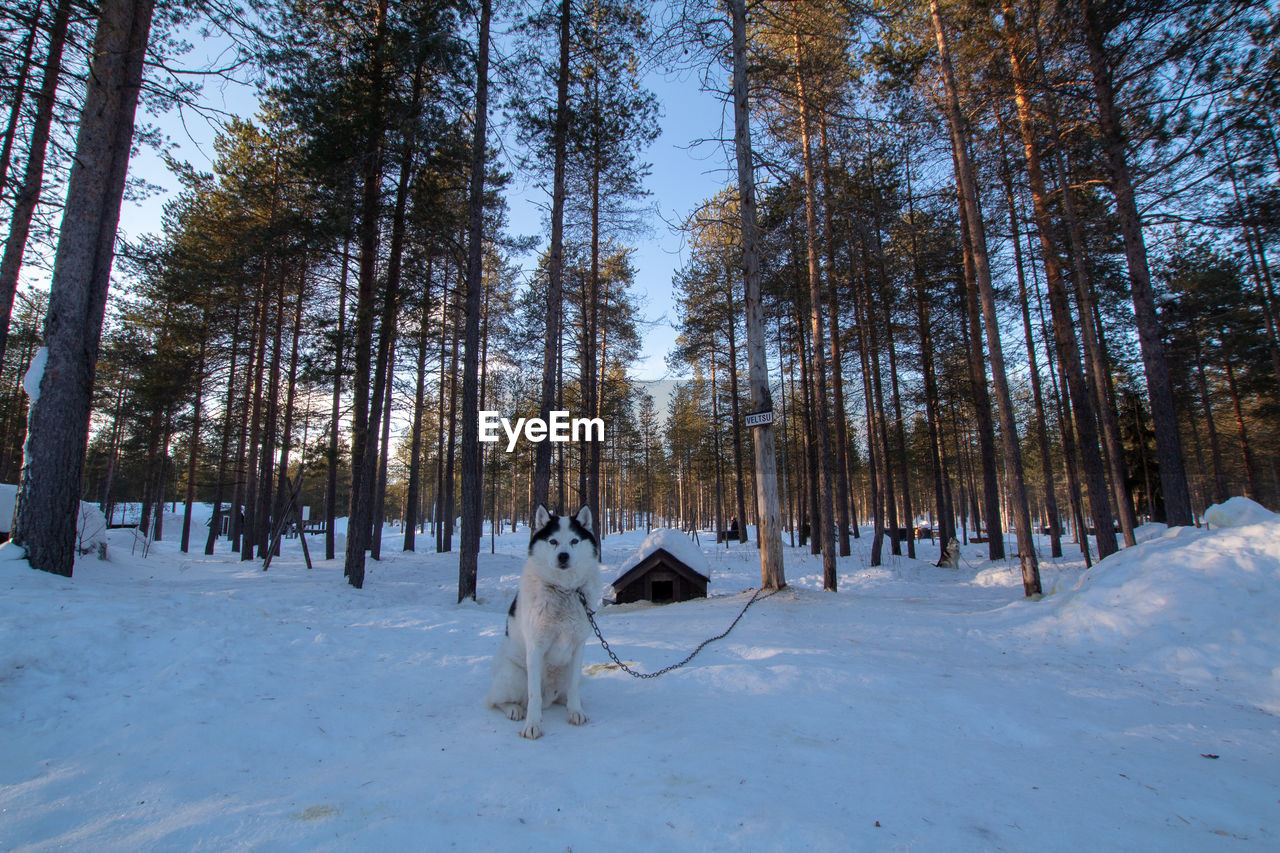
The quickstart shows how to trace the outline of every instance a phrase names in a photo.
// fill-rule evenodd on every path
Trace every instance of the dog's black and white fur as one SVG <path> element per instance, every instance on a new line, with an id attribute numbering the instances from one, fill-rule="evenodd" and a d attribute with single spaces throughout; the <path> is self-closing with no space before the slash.
<path id="1" fill-rule="evenodd" d="M 555 703 L 565 703 L 571 725 L 583 725 L 588 719 L 583 710 L 580 691 L 584 645 L 591 631 L 579 593 L 594 607 L 598 602 L 601 590 L 598 541 L 592 531 L 592 515 L 586 506 L 574 516 L 555 516 L 540 506 L 536 511 L 528 555 L 517 594 L 509 609 L 504 639 L 493 663 L 493 682 L 485 703 L 504 712 L 512 720 L 525 720 L 520 735 L 533 740 L 542 736 L 542 711 Z"/>

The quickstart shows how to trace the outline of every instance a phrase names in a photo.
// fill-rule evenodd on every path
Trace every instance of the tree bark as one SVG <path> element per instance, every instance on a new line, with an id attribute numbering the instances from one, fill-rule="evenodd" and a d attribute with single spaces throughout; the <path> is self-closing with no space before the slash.
<path id="1" fill-rule="evenodd" d="M 152 20 L 153 0 L 103 0 L 64 212 L 55 259 L 45 331 L 46 362 L 38 380 L 39 395 L 29 409 L 27 442 L 12 539 L 22 547 L 32 568 L 71 577 L 73 569 L 80 483 L 91 408 L 93 381 L 146 50 Z"/>
<path id="2" fill-rule="evenodd" d="M 1006 374 L 994 295 L 986 251 L 986 239 L 973 171 L 964 142 L 963 120 L 953 79 L 948 83 L 945 78 L 951 78 L 950 57 L 946 55 L 942 60 L 953 146 L 961 173 L 961 181 L 973 250 L 995 392 L 1009 486 L 1009 501 L 1014 519 L 1025 594 L 1029 596 L 1042 592 L 1026 490 L 1016 422 Z M 930 0 L 941 53 L 947 54 L 946 41 L 936 0 Z"/>
<path id="3" fill-rule="evenodd" d="M 195 378 L 196 386 L 193 401 L 193 412 L 191 436 L 189 444 L 186 484 L 185 504 L 180 542 L 180 552 L 188 553 L 189 547 L 192 512 L 196 489 L 197 465 L 201 423 L 207 336 L 202 327 L 201 339 Z"/>
<path id="4" fill-rule="evenodd" d="M 999 511 L 999 479 L 996 467 L 995 439 L 982 338 L 982 317 L 977 268 L 974 258 L 974 243 L 966 210 L 967 204 L 957 180 L 957 190 L 961 195 L 961 239 L 964 255 L 964 268 L 966 323 L 963 332 L 967 346 L 969 375 L 983 479 L 981 517 L 985 522 L 989 559 L 1004 559 L 1003 527 Z"/>
<path id="5" fill-rule="evenodd" d="M 1200 397 L 1208 432 L 1214 485 L 1214 501 L 1220 503 L 1226 501 L 1229 495 L 1223 464 L 1219 439 L 1207 382 L 1202 349 L 1198 330 L 1193 329 L 1192 338 Z"/>
<path id="6" fill-rule="evenodd" d="M 62 57 L 69 23 L 71 0 L 58 0 L 51 27 L 41 87 L 37 95 L 37 107 L 28 148 L 27 163 L 22 184 L 16 196 L 10 217 L 9 231 L 0 265 L 0 362 L 4 356 L 15 294 L 31 223 L 43 184 L 44 165 L 62 66 Z M 14 107 L 16 111 L 23 97 L 19 94 Z M 6 152 L 3 163 L 7 168 L 8 156 Z"/>
<path id="7" fill-rule="evenodd" d="M 25 100 L 30 71 L 32 67 L 31 60 L 37 35 L 40 29 L 43 0 L 38 0 L 32 10 L 26 35 L 22 42 L 21 52 L 22 56 L 18 66 L 18 75 L 0 149 L 0 198 L 8 191 L 8 176 L 12 152 L 17 135 L 17 130 Z M 62 0 L 69 7 L 68 0 Z"/>
<path id="8" fill-rule="evenodd" d="M 945 452 L 941 438 L 940 402 L 934 366 L 934 354 L 929 302 L 925 287 L 925 276 L 920 264 L 916 215 L 908 156 L 906 179 L 910 233 L 912 278 L 914 287 L 918 332 L 921 350 L 921 367 L 924 380 L 926 415 L 929 438 L 930 458 L 933 475 L 935 508 L 938 530 L 939 561 L 944 557 L 951 537 L 955 534 L 954 519 L 949 511 L 945 483 Z"/>
<path id="9" fill-rule="evenodd" d="M 1060 260 L 1052 236 L 1052 228 L 1039 149 L 1035 135 L 1023 61 L 1012 33 L 1007 33 L 1007 46 L 1013 73 L 1014 95 L 1025 152 L 1026 164 L 1036 222 L 1041 244 L 1059 364 L 1067 383 L 1090 506 L 1100 559 L 1115 552 L 1117 547 L 1105 473 L 1101 458 L 1096 412 L 1085 381 L 1080 355 L 1076 343 Z M 1012 26 L 1016 19 L 1009 0 L 1005 0 L 1004 11 L 1007 26 Z"/>
<path id="10" fill-rule="evenodd" d="M 405 525 L 403 551 L 416 551 L 416 530 L 421 514 L 422 430 L 425 412 L 426 370 L 426 358 L 429 339 L 428 309 L 430 298 L 430 281 L 431 267 L 429 262 L 425 267 L 426 281 L 426 291 L 420 316 L 420 324 L 416 362 L 416 375 L 415 398 L 412 423 L 409 477 L 407 487 Z"/>
<path id="11" fill-rule="evenodd" d="M 338 463 L 339 458 L 340 410 L 344 357 L 345 322 L 350 254 L 349 249 L 349 236 L 344 240 L 341 271 L 339 282 L 339 301 L 337 313 L 337 330 L 335 344 L 333 387 L 331 402 L 330 443 L 328 451 L 325 508 L 325 560 L 335 559 L 336 543 L 335 524 L 336 518 Z"/>
<path id="12" fill-rule="evenodd" d="M 797 104 L 799 109 L 804 183 L 810 307 L 810 332 L 813 364 L 814 418 L 818 457 L 819 503 L 814 514 L 814 532 L 821 545 L 824 589 L 833 592 L 837 589 L 834 504 L 832 492 L 832 476 L 833 460 L 830 436 L 826 380 L 826 351 L 827 339 L 824 316 L 822 274 L 818 251 L 818 232 L 816 210 L 817 187 L 812 163 L 809 107 L 806 92 L 801 41 L 798 32 L 794 38 L 796 66 Z"/>
<path id="13" fill-rule="evenodd" d="M 756 216 L 755 180 L 749 121 L 746 39 L 746 0 L 726 0 L 731 21 L 732 40 L 735 147 L 741 228 L 749 376 L 753 408 L 758 412 L 772 411 L 772 399 L 765 357 L 765 334 L 761 296 L 761 279 L 759 261 L 759 231 Z M 761 586 L 775 590 L 785 586 L 773 424 L 769 423 L 754 428 L 754 449 L 757 497 L 759 510 L 758 529 L 761 545 Z"/>
<path id="14" fill-rule="evenodd" d="M 373 345 L 373 326 L 383 165 L 385 74 L 383 53 L 387 39 L 387 0 L 378 0 L 373 40 L 369 92 L 371 99 L 363 157 L 364 173 L 360 217 L 355 338 L 355 373 L 353 381 L 352 446 L 352 480 L 344 572 L 350 584 L 360 590 L 363 586 L 365 575 L 365 560 L 369 539 L 370 496 L 365 475 L 370 448 L 371 361 Z"/>
<path id="15" fill-rule="evenodd" d="M 737 360 L 736 321 L 736 313 L 731 281 L 726 280 L 726 305 L 729 316 L 728 331 L 728 359 L 731 411 L 731 422 L 735 475 L 735 488 L 736 510 L 739 526 L 738 538 L 741 543 L 746 543 L 749 538 L 747 530 L 747 518 L 745 510 L 745 481 L 743 465 L 742 438 Z"/>
<path id="16" fill-rule="evenodd" d="M 462 522 L 458 595 L 458 601 L 476 597 L 478 550 L 482 531 L 483 509 L 482 463 L 478 438 L 478 415 L 480 402 L 478 396 L 481 302 L 484 286 L 482 262 L 485 164 L 486 160 L 489 44 L 491 0 L 481 0 L 478 45 L 477 80 L 469 196 L 468 255 L 466 278 L 462 420 Z"/>
<path id="17" fill-rule="evenodd" d="M 392 340 L 389 345 L 387 375 L 382 394 L 382 415 L 380 423 L 381 435 L 379 444 L 371 521 L 370 557 L 375 560 L 381 560 L 381 544 L 385 513 L 385 504 L 389 455 L 390 428 L 396 341 Z"/>
<path id="18" fill-rule="evenodd" d="M 232 425 L 235 411 L 235 390 L 236 368 L 240 331 L 240 305 L 237 300 L 232 323 L 232 336 L 220 447 L 217 479 L 214 488 L 214 499 L 208 534 L 205 545 L 205 555 L 212 555 L 217 540 L 221 532 L 222 506 L 228 463 Z"/>
<path id="19" fill-rule="evenodd" d="M 823 208 L 823 231 L 827 236 L 825 243 L 827 266 L 827 297 L 830 308 L 830 354 L 833 415 L 835 421 L 833 443 L 835 484 L 833 497 L 837 528 L 837 544 L 839 556 L 849 556 L 851 552 L 850 532 L 851 518 L 848 472 L 848 427 L 844 396 L 844 371 L 842 347 L 839 326 L 840 311 L 835 272 L 835 240 L 832 231 L 830 201 Z M 819 148 L 822 160 L 824 193 L 827 199 L 832 199 L 830 155 L 825 121 L 819 120 Z"/>
<path id="20" fill-rule="evenodd" d="M 1056 487 L 1049 442 L 1048 427 L 1036 354 L 1021 242 L 1021 232 L 1010 169 L 1003 134 L 1001 140 L 1001 174 L 1004 182 L 1021 308 L 1024 334 L 1032 392 L 1041 467 L 1045 483 L 1045 508 L 1048 516 L 1052 558 L 1062 557 L 1061 530 L 1056 493 Z"/>
<path id="21" fill-rule="evenodd" d="M 1112 72 L 1105 46 L 1105 35 L 1092 0 L 1081 0 L 1080 22 L 1084 32 L 1103 142 L 1112 178 L 1112 185 L 1129 274 L 1137 329 L 1150 401 L 1167 522 L 1171 526 L 1189 526 L 1194 523 L 1184 465 L 1171 382 L 1168 373 L 1159 318 L 1156 310 L 1141 222 L 1127 160 L 1126 144 L 1116 112 Z"/>
<path id="22" fill-rule="evenodd" d="M 557 391 L 557 371 L 563 304 L 563 282 L 564 248 L 563 225 L 565 200 L 568 120 L 568 91 L 570 70 L 571 0 L 561 0 L 559 19 L 559 62 L 557 74 L 557 94 L 552 143 L 554 161 L 553 172 L 550 245 L 549 249 L 547 307 L 539 414 L 544 422 L 548 422 Z M 551 471 L 551 442 L 543 441 L 536 444 L 532 499 L 534 506 L 546 506 L 549 498 Z"/>

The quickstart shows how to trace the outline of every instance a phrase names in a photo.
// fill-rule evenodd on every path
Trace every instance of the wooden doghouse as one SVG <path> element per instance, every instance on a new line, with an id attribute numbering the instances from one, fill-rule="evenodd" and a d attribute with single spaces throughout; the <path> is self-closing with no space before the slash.
<path id="1" fill-rule="evenodd" d="M 653 550 L 612 583 L 616 603 L 621 604 L 645 600 L 657 603 L 672 603 L 707 596 L 708 577 L 680 560 L 664 548 L 659 547 Z"/>

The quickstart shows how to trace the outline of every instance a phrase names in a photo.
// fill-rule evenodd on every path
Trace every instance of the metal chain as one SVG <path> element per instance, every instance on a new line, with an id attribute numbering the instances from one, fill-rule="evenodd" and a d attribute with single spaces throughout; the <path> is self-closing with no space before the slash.
<path id="1" fill-rule="evenodd" d="M 588 619 L 603 648 L 612 660 L 624 671 L 636 678 L 647 679 L 658 677 L 686 665 L 706 646 L 727 636 L 734 628 L 752 605 L 757 601 L 777 593 L 780 589 L 775 589 L 762 596 L 763 587 L 757 590 L 725 631 L 702 642 L 684 659 L 652 673 L 643 673 L 633 670 L 618 657 L 603 636 L 599 627 L 594 618 L 595 612 L 590 609 L 584 593 L 578 589 L 578 595 Z"/>

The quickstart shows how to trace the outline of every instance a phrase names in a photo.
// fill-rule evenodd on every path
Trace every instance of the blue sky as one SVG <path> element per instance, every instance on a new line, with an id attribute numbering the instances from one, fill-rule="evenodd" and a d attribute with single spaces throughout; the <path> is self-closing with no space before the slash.
<path id="1" fill-rule="evenodd" d="M 684 218 L 699 202 L 717 192 L 730 177 L 723 147 L 715 142 L 690 146 L 696 140 L 720 137 L 724 105 L 716 95 L 701 91 L 696 75 L 665 76 L 655 71 L 645 81 L 661 102 L 661 134 L 644 157 L 653 167 L 646 183 L 659 214 L 651 217 L 649 233 L 633 239 L 637 272 L 635 291 L 641 298 L 646 325 L 642 328 L 643 346 L 632 372 L 638 379 L 657 380 L 668 375 L 665 357 L 676 336 L 670 324 L 675 317 L 670 278 L 684 261 L 682 236 L 668 227 Z M 127 236 L 159 231 L 163 205 L 178 184 L 153 151 L 145 148 L 135 156 L 130 173 L 165 189 L 142 203 L 126 203 L 120 225 Z M 174 156 L 202 170 L 209 170 L 215 126 L 191 109 L 146 119 L 160 126 L 175 146 Z M 526 180 L 516 180 L 508 197 L 512 232 L 544 236 L 540 204 L 546 206 L 545 194 Z M 258 105 L 252 91 L 244 86 L 208 84 L 201 98 L 203 104 L 221 112 L 249 117 Z M 194 55 L 214 52 L 210 47 L 198 44 Z"/>

